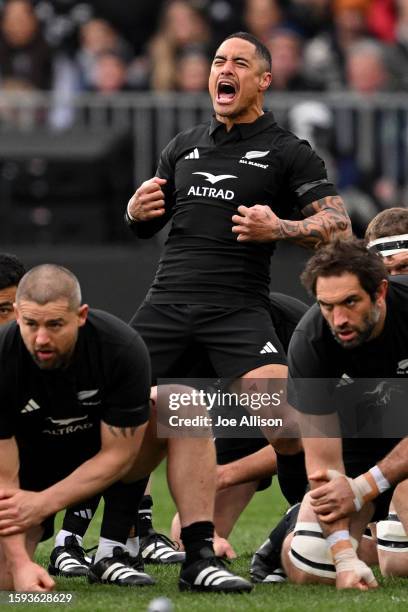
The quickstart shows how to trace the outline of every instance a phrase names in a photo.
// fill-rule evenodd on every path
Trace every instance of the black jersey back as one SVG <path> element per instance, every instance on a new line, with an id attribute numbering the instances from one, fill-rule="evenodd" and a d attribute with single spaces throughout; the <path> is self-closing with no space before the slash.
<path id="1" fill-rule="evenodd" d="M 228 133 L 224 125 L 215 120 L 179 134 L 170 142 L 161 155 L 157 175 L 168 180 L 165 188 L 166 214 L 157 221 L 133 224 L 134 229 L 141 237 L 153 235 L 172 215 L 171 228 L 148 299 L 156 303 L 204 303 L 217 305 L 238 306 L 262 302 L 268 304 L 270 256 L 275 244 L 247 243 L 238 242 L 232 231 L 232 218 L 240 205 L 267 204 L 280 217 L 287 218 L 314 200 L 336 193 L 333 185 L 328 182 L 324 164 L 307 143 L 277 125 L 271 113 L 266 113 L 251 124 L 235 124 Z"/>
<path id="2" fill-rule="evenodd" d="M 116 317 L 101 311 L 91 310 L 85 325 L 80 328 L 75 350 L 69 366 L 63 369 L 41 370 L 34 362 L 23 343 L 17 324 L 13 322 L 0 330 L 0 438 L 16 437 L 22 463 L 33 462 L 47 470 L 53 470 L 61 477 L 100 450 L 100 420 L 117 427 L 138 426 L 148 419 L 150 384 L 150 365 L 146 347 L 139 335 Z"/>

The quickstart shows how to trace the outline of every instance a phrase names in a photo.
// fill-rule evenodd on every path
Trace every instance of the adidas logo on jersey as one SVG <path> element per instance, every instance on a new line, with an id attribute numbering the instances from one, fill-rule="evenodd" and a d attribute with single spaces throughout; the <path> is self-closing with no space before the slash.
<path id="1" fill-rule="evenodd" d="M 270 341 L 268 341 L 260 351 L 260 354 L 271 353 L 278 353 L 278 351 Z"/>
<path id="2" fill-rule="evenodd" d="M 350 385 L 354 383 L 354 380 L 349 376 L 345 373 L 344 373 L 339 381 L 336 386 L 338 388 Z"/>
<path id="3" fill-rule="evenodd" d="M 40 409 L 40 406 L 32 399 L 30 399 L 26 405 L 21 411 L 21 413 L 29 413 Z"/>
<path id="4" fill-rule="evenodd" d="M 197 148 L 194 149 L 194 150 L 189 153 L 189 154 L 185 156 L 185 159 L 199 159 L 199 156 L 200 158 L 199 152 Z"/>

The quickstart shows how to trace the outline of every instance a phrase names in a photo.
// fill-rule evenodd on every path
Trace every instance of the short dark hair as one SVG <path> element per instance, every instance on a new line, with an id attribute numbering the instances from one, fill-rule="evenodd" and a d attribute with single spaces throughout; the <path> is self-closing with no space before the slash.
<path id="1" fill-rule="evenodd" d="M 32 301 L 42 305 L 61 299 L 66 299 L 71 310 L 77 309 L 81 304 L 81 291 L 78 279 L 71 271 L 62 266 L 54 264 L 42 264 L 33 268 L 26 273 L 22 279 L 17 289 L 16 302 L 18 303 L 22 300 Z"/>
<path id="2" fill-rule="evenodd" d="M 240 31 L 229 35 L 222 41 L 224 42 L 227 40 L 234 38 L 239 38 L 245 40 L 250 43 L 254 45 L 256 50 L 256 54 L 260 59 L 264 61 L 267 67 L 267 71 L 271 72 L 272 66 L 272 61 L 271 54 L 268 48 L 260 41 L 253 35 L 244 31 Z"/>
<path id="3" fill-rule="evenodd" d="M 306 289 L 315 296 L 316 292 L 316 283 L 319 277 L 339 276 L 346 272 L 357 276 L 362 287 L 369 295 L 373 302 L 382 280 L 387 278 L 388 274 L 382 258 L 374 252 L 367 250 L 365 240 L 353 238 L 347 240 L 336 240 L 320 248 L 307 263 L 301 276 L 301 280 Z"/>
<path id="4" fill-rule="evenodd" d="M 22 263 L 15 255 L 7 253 L 0 253 L 0 290 L 8 288 L 8 287 L 17 286 L 19 282 L 26 272 L 25 266 Z"/>
<path id="5" fill-rule="evenodd" d="M 373 218 L 366 229 L 365 236 L 366 240 L 369 241 L 385 237 L 408 234 L 408 208 L 397 207 L 393 207 L 382 211 Z"/>

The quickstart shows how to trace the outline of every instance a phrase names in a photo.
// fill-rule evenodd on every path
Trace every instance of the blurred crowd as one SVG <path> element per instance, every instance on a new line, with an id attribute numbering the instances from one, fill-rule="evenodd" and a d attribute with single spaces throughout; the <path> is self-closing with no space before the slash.
<path id="1" fill-rule="evenodd" d="M 0 87 L 7 91 L 39 90 L 116 92 L 148 90 L 197 92 L 205 90 L 211 57 L 222 38 L 233 31 L 244 30 L 251 32 L 269 47 L 273 58 L 273 91 L 322 91 L 347 89 L 367 95 L 378 91 L 408 90 L 408 0 L 154 0 L 123 2 L 112 0 L 4 0 L 0 3 L 1 17 L 0 40 Z"/>

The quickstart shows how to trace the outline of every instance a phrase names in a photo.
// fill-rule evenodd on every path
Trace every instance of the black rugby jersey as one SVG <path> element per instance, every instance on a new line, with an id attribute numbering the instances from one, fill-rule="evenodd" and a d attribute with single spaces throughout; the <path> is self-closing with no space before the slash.
<path id="1" fill-rule="evenodd" d="M 172 218 L 171 229 L 147 300 L 157 303 L 206 303 L 218 305 L 237 306 L 262 302 L 267 305 L 270 279 L 269 264 L 275 243 L 240 243 L 232 232 L 232 217 L 240 205 L 266 204 L 281 218 L 288 218 L 314 200 L 336 194 L 334 186 L 328 182 L 324 164 L 306 141 L 301 141 L 291 133 L 277 125 L 272 114 L 267 112 L 251 124 L 236 124 L 228 133 L 223 124 L 214 119 L 177 135 L 162 152 L 156 175 L 168 181 L 163 190 L 165 194 L 166 213 L 158 220 L 130 224 L 139 237 L 150 237 Z"/>
<path id="2" fill-rule="evenodd" d="M 384 327 L 380 335 L 352 349 L 345 349 L 336 341 L 317 304 L 313 305 L 302 319 L 293 333 L 288 352 L 289 380 L 288 384 L 290 401 L 301 412 L 313 414 L 329 414 L 337 404 L 327 402 L 327 395 L 323 393 L 319 403 L 319 394 L 307 393 L 301 379 L 327 379 L 327 390 L 329 395 L 333 386 L 340 389 L 345 398 L 344 389 L 349 388 L 349 395 L 353 395 L 353 387 L 360 380 L 363 388 L 366 384 L 365 379 L 378 379 L 378 388 L 371 390 L 374 399 L 374 391 L 381 395 L 381 379 L 408 379 L 408 277 L 401 277 L 397 280 L 391 276 L 386 299 L 387 307 Z"/>
<path id="3" fill-rule="evenodd" d="M 100 450 L 100 420 L 116 427 L 138 426 L 148 420 L 150 387 L 150 362 L 146 347 L 138 333 L 114 316 L 100 310 L 90 310 L 85 326 L 79 328 L 79 334 L 72 359 L 68 367 L 52 370 L 42 370 L 36 365 L 24 344 L 17 324 L 14 322 L 0 328 L 0 439 L 15 436 L 19 449 L 22 466 L 31 462 L 62 477 Z"/>

